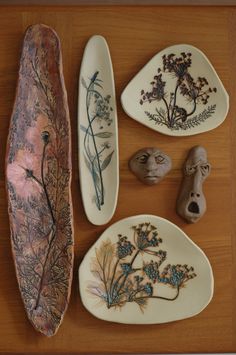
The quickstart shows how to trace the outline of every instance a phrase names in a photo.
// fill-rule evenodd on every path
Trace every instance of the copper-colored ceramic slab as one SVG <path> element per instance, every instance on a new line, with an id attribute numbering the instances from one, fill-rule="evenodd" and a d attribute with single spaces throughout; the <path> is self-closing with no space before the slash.
<path id="1" fill-rule="evenodd" d="M 73 226 L 71 194 L 70 188 L 71 180 L 71 141 L 69 115 L 66 91 L 63 78 L 60 45 L 59 39 L 54 31 L 45 25 L 33 25 L 26 31 L 20 63 L 19 76 L 16 97 L 11 120 L 7 147 L 6 166 L 7 186 L 12 249 L 20 291 L 28 317 L 37 330 L 48 336 L 54 335 L 62 321 L 69 300 L 72 278 L 73 256 Z"/>

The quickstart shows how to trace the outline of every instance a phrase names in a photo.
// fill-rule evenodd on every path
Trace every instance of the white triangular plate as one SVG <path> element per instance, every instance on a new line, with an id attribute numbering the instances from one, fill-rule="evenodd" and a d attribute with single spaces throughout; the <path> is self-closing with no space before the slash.
<path id="1" fill-rule="evenodd" d="M 97 35 L 90 38 L 85 49 L 81 66 L 79 84 L 78 119 L 79 169 L 81 190 L 83 203 L 86 214 L 90 222 L 96 225 L 101 225 L 107 223 L 112 217 L 116 208 L 119 182 L 118 141 L 118 131 L 114 81 L 112 65 L 108 45 L 103 37 Z"/>
<path id="2" fill-rule="evenodd" d="M 195 244 L 189 238 L 180 228 L 163 218 L 151 215 L 139 215 L 124 219 L 110 226 L 100 237 L 87 253 L 83 260 L 79 269 L 79 281 L 81 298 L 86 309 L 99 319 L 121 323 L 132 324 L 150 324 L 170 322 L 194 316 L 202 311 L 211 301 L 213 294 L 214 281 L 211 266 L 204 252 Z"/>
<path id="3" fill-rule="evenodd" d="M 174 136 L 187 136 L 202 133 L 214 129 L 222 123 L 227 115 L 229 107 L 229 97 L 221 81 L 212 65 L 204 54 L 198 49 L 190 45 L 182 44 L 169 47 L 160 52 L 153 57 L 128 84 L 121 95 L 121 101 L 123 108 L 128 115 L 139 122 L 152 129 L 164 134 Z"/>

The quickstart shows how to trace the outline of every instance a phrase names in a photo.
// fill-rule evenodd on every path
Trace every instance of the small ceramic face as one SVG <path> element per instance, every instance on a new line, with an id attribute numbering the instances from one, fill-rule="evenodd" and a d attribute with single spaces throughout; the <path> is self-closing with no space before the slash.
<path id="1" fill-rule="evenodd" d="M 172 165 L 170 157 L 157 148 L 143 148 L 134 154 L 130 160 L 129 163 L 130 170 L 136 175 L 139 180 L 145 184 L 149 185 L 153 185 L 159 183 L 170 170 Z"/>
<path id="2" fill-rule="evenodd" d="M 184 166 L 184 178 L 181 189 L 179 197 L 177 203 L 177 210 L 179 214 L 189 222 L 192 223 L 196 222 L 202 217 L 206 210 L 206 200 L 202 188 L 203 181 L 206 179 L 210 172 L 211 167 L 209 163 L 208 163 L 206 150 L 200 146 L 196 146 L 191 149 L 187 159 Z"/>

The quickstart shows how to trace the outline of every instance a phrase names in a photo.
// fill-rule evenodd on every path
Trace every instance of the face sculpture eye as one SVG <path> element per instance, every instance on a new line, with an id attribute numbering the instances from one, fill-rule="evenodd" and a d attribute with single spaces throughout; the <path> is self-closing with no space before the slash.
<path id="1" fill-rule="evenodd" d="M 146 164 L 147 161 L 149 157 L 149 155 L 145 154 L 142 155 L 137 157 L 136 160 L 141 164 Z"/>
<path id="2" fill-rule="evenodd" d="M 198 164 L 190 166 L 188 164 L 185 169 L 185 174 L 188 176 L 190 176 L 194 174 L 200 169 L 201 173 L 204 178 L 208 176 L 210 172 L 210 165 L 208 163 L 204 163 L 200 162 Z"/>
<path id="3" fill-rule="evenodd" d="M 208 164 L 203 164 L 205 165 L 201 165 L 200 169 L 201 167 L 201 172 L 203 177 L 207 177 L 210 172 L 210 165 Z"/>
<path id="4" fill-rule="evenodd" d="M 193 175 L 196 171 L 197 166 L 186 166 L 185 172 L 187 176 L 189 176 Z"/>
<path id="5" fill-rule="evenodd" d="M 170 171 L 171 167 L 171 159 L 167 155 L 156 148 L 144 148 L 135 153 L 131 159 L 130 158 L 129 165 L 130 169 L 136 176 L 140 181 L 147 185 L 152 185 L 156 184 L 163 179 L 166 174 Z"/>
<path id="6" fill-rule="evenodd" d="M 163 164 L 165 162 L 165 158 L 161 155 L 159 155 L 155 157 L 156 163 L 159 164 Z"/>

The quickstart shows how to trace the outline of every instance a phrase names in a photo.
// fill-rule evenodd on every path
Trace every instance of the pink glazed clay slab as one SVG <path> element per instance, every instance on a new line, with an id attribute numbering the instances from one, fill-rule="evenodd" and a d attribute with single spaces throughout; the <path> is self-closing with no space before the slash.
<path id="1" fill-rule="evenodd" d="M 63 78 L 61 52 L 59 38 L 53 30 L 44 25 L 35 25 L 28 28 L 25 35 L 21 57 L 18 82 L 15 101 L 10 126 L 7 146 L 6 163 L 6 183 L 8 198 L 12 250 L 20 292 L 29 319 L 36 329 L 47 336 L 53 336 L 61 323 L 68 304 L 71 289 L 73 260 L 73 223 L 71 193 L 71 136 L 67 96 Z"/>

